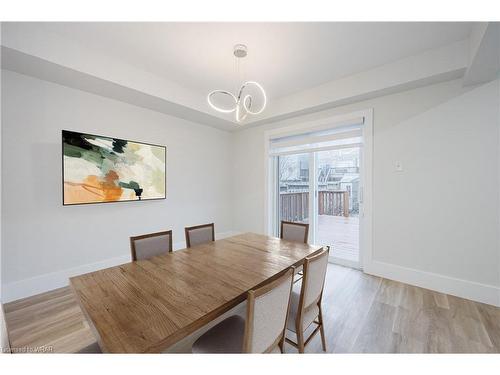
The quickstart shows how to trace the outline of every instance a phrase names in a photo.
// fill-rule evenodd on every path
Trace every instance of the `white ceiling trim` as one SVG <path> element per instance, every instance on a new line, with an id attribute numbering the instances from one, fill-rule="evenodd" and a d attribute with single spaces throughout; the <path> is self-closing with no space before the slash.
<path id="1" fill-rule="evenodd" d="M 234 129 L 236 125 L 228 121 L 194 109 L 188 106 L 178 104 L 133 88 L 129 87 L 60 65 L 39 58 L 7 47 L 1 47 L 2 68 L 65 86 L 88 92 L 173 116 L 197 123 L 206 125 L 223 130 L 230 131 Z"/>
<path id="2" fill-rule="evenodd" d="M 466 68 L 467 50 L 463 48 L 467 43 L 464 42 L 451 46 L 390 64 L 375 69 L 326 84 L 280 100 L 271 102 L 264 116 L 255 116 L 256 120 L 241 125 L 206 113 L 195 108 L 188 103 L 182 104 L 149 93 L 133 84 L 122 84 L 90 74 L 82 70 L 75 69 L 59 64 L 7 47 L 2 47 L 2 68 L 114 99 L 192 121 L 229 131 L 234 131 L 319 111 L 354 102 L 406 90 L 417 87 L 462 77 Z"/>
<path id="3" fill-rule="evenodd" d="M 211 111 L 205 100 L 197 93 L 165 79 L 108 57 L 49 32 L 34 34 L 32 30 L 18 27 L 2 29 L 2 68 L 104 96 L 224 130 L 233 131 L 323 110 L 350 103 L 444 81 L 463 77 L 471 61 L 471 57 L 484 52 L 471 52 L 471 43 L 468 39 L 457 42 L 346 77 L 288 96 L 270 101 L 265 112 L 258 116 L 254 116 L 247 122 L 241 125 L 221 114 Z M 492 44 L 479 43 L 483 49 Z"/>
<path id="4" fill-rule="evenodd" d="M 470 49 L 471 54 L 468 68 L 464 77 L 464 86 L 478 84 L 487 82 L 496 78 L 500 68 L 500 23 L 496 22 L 481 23 L 473 29 L 470 40 L 471 44 Z"/>
<path id="5" fill-rule="evenodd" d="M 468 65 L 469 45 L 468 39 L 447 46 L 431 50 L 416 56 L 410 57 L 316 87 L 269 103 L 269 108 L 264 116 L 258 118 L 248 125 L 254 126 L 281 120 L 350 103 L 417 87 L 462 77 Z"/>
<path id="6" fill-rule="evenodd" d="M 36 58 L 29 62 L 20 60 L 21 65 L 32 65 L 31 72 L 25 73 L 15 69 L 15 71 L 25 74 L 36 75 L 36 60 L 42 63 L 39 69 L 41 74 L 44 67 L 48 64 L 68 69 L 75 72 L 122 87 L 134 90 L 144 95 L 167 102 L 171 105 L 179 105 L 190 108 L 214 119 L 213 123 L 218 117 L 221 121 L 220 128 L 226 128 L 231 122 L 217 113 L 213 113 L 206 103 L 205 98 L 200 100 L 199 94 L 194 92 L 164 78 L 157 76 L 115 59 L 111 58 L 51 32 L 37 29 L 36 33 L 31 27 L 23 27 L 23 24 L 9 24 L 2 28 L 2 46 L 20 53 L 15 58 L 24 59 L 27 55 Z M 48 79 L 57 83 L 65 83 L 54 80 Z M 6 54 L 10 56 L 7 49 Z M 38 77 L 44 79 L 49 77 Z"/>

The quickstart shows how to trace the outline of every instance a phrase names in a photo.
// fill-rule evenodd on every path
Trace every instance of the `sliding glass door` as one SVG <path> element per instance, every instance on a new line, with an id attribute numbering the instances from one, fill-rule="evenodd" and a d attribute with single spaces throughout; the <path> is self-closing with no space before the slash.
<path id="1" fill-rule="evenodd" d="M 274 142 L 274 152 L 275 177 L 273 180 L 275 196 L 274 231 L 279 236 L 280 224 L 282 220 L 309 224 L 309 243 L 330 247 L 330 261 L 355 268 L 360 268 L 360 226 L 359 215 L 362 210 L 362 139 L 360 127 L 351 127 L 337 129 L 317 135 L 313 134 L 297 137 L 288 137 Z"/>
<path id="2" fill-rule="evenodd" d="M 354 147 L 334 150 L 315 152 L 316 166 L 315 186 L 317 198 L 314 203 L 317 204 L 315 225 L 313 229 L 315 233 L 314 240 L 317 244 L 330 246 L 330 256 L 334 262 L 358 268 L 360 259 L 359 252 L 359 223 L 361 180 L 360 169 L 360 147 Z"/>
<path id="3" fill-rule="evenodd" d="M 302 154 L 297 154 L 278 156 L 278 170 L 277 177 L 278 185 L 277 190 L 279 191 L 277 204 L 278 208 L 278 222 L 287 221 L 305 223 L 309 223 L 309 211 L 310 183 L 309 176 L 310 172 L 309 163 L 310 154 L 306 153 Z"/>

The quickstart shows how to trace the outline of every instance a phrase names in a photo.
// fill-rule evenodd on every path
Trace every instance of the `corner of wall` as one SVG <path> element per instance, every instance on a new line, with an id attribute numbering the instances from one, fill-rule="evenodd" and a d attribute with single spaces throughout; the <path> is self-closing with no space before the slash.
<path id="1" fill-rule="evenodd" d="M 451 277 L 424 271 L 378 261 L 373 261 L 364 265 L 363 271 L 368 274 L 396 281 L 439 292 L 495 306 L 500 307 L 500 287 L 492 285 L 488 285 L 466 280 Z"/>
<path id="2" fill-rule="evenodd" d="M 2 103 L 1 99 L 2 85 L 2 79 L 0 73 L 0 353 L 10 352 L 10 348 L 7 329 L 3 307 L 2 288 L 3 288 L 2 275 L 2 214 L 1 216 L 2 208 L 2 186 L 1 169 L 2 160 L 1 156 L 2 152 Z M 0 42 L 2 37 L 1 32 L 2 24 L 0 21 Z M 1 60 L 1 48 L 0 50 L 0 62 Z"/>

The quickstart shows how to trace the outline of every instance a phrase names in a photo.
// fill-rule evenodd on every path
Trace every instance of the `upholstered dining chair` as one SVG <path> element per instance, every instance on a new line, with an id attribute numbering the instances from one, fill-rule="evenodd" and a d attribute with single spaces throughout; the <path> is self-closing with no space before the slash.
<path id="1" fill-rule="evenodd" d="M 308 238 L 309 224 L 301 223 L 286 221 L 281 221 L 280 238 L 288 241 L 304 243 L 308 243 Z M 298 266 L 296 270 L 296 276 L 293 283 L 295 283 L 301 280 L 303 276 L 303 270 L 302 266 Z"/>
<path id="2" fill-rule="evenodd" d="M 307 243 L 308 241 L 309 224 L 301 223 L 286 221 L 281 221 L 280 238 L 289 241 L 304 243 Z"/>
<path id="3" fill-rule="evenodd" d="M 328 262 L 328 248 L 315 255 L 306 258 L 304 265 L 304 271 L 300 293 L 292 290 L 290 310 L 288 318 L 287 329 L 296 335 L 297 343 L 286 337 L 286 341 L 298 349 L 299 353 L 304 353 L 305 347 L 318 331 L 320 331 L 323 351 L 326 351 L 326 341 L 325 337 L 321 303 Z M 304 334 L 306 330 L 312 323 L 317 326 L 307 339 L 304 339 Z"/>
<path id="4" fill-rule="evenodd" d="M 248 292 L 247 303 L 246 320 L 237 315 L 231 316 L 212 328 L 200 337 L 193 345 L 192 353 L 283 353 L 287 322 L 287 318 L 290 305 L 290 295 L 293 283 L 294 268 L 290 268 L 279 278 L 259 288 Z"/>
<path id="5" fill-rule="evenodd" d="M 215 234 L 214 223 L 209 223 L 211 224 L 206 224 L 189 227 L 185 227 L 186 245 L 188 248 L 194 246 L 208 242 L 215 241 Z"/>
<path id="6" fill-rule="evenodd" d="M 155 256 L 171 252 L 173 251 L 172 240 L 172 231 L 166 231 L 148 234 L 132 237 L 130 237 L 131 252 L 132 260 L 134 261 L 148 259 Z"/>

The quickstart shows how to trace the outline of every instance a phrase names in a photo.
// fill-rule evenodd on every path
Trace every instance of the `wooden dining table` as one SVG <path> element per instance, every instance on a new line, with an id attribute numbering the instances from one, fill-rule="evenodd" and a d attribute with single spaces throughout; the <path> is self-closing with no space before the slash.
<path id="1" fill-rule="evenodd" d="M 246 233 L 143 260 L 137 261 L 77 276 L 70 279 L 70 284 L 102 351 L 113 353 L 150 353 L 161 352 L 236 306 L 246 299 L 248 291 L 278 277 L 290 267 L 302 265 L 305 258 L 320 251 L 321 247 L 282 240 L 278 238 L 251 233 Z"/>

